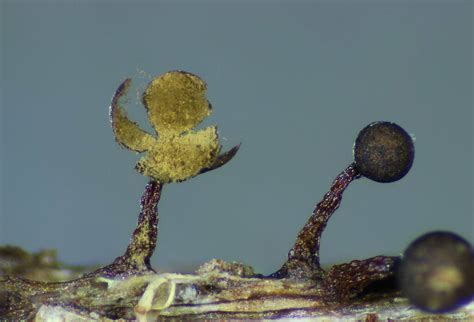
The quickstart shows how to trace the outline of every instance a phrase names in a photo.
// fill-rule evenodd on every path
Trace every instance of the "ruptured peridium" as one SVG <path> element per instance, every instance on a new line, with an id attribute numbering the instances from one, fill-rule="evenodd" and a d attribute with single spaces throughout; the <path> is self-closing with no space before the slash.
<path id="1" fill-rule="evenodd" d="M 356 165 L 361 175 L 378 182 L 393 182 L 399 180 L 407 174 L 413 164 L 414 156 L 414 146 L 412 138 L 405 130 L 395 123 L 389 122 L 373 122 L 360 131 L 356 139 L 353 152 Z"/>
<path id="2" fill-rule="evenodd" d="M 472 247 L 468 242 L 456 234 L 449 232 L 438 231 L 425 234 L 412 242 L 406 250 L 397 274 L 398 283 L 403 295 L 407 297 L 413 305 L 422 310 L 435 313 L 443 313 L 455 310 L 470 301 L 474 295 L 474 255 Z"/>
<path id="3" fill-rule="evenodd" d="M 206 97 L 207 84 L 196 75 L 182 71 L 170 71 L 155 78 L 150 82 L 143 95 L 143 104 L 147 111 L 149 121 L 155 131 L 155 136 L 141 129 L 139 125 L 128 118 L 120 103 L 130 86 L 131 80 L 127 79 L 118 88 L 113 98 L 110 110 L 112 125 L 117 142 L 122 146 L 136 152 L 144 154 L 135 167 L 140 173 L 163 184 L 167 183 L 184 181 L 197 175 L 217 168 L 228 162 L 237 153 L 238 145 L 226 152 L 221 154 L 221 148 L 217 127 L 212 125 L 202 129 L 195 128 L 212 112 L 211 106 Z"/>

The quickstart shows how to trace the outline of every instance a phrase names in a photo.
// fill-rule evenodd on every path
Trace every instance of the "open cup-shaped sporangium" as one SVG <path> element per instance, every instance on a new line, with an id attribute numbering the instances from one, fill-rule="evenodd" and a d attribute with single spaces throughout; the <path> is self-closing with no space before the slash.
<path id="1" fill-rule="evenodd" d="M 212 112 L 210 104 L 206 98 L 207 84 L 197 76 L 187 72 L 173 71 L 164 74 L 152 80 L 143 94 L 143 103 L 147 111 L 148 118 L 156 133 L 156 137 L 142 130 L 138 124 L 129 120 L 119 103 L 120 98 L 125 95 L 131 83 L 130 79 L 125 80 L 118 88 L 113 98 L 110 111 L 113 128 L 117 142 L 124 147 L 140 153 L 147 152 L 137 163 L 136 168 L 139 172 L 162 183 L 166 183 L 186 180 L 200 173 L 220 167 L 231 159 L 238 150 L 238 145 L 222 155 L 219 155 L 221 148 L 218 137 L 217 127 L 213 125 L 201 130 L 193 130 Z"/>

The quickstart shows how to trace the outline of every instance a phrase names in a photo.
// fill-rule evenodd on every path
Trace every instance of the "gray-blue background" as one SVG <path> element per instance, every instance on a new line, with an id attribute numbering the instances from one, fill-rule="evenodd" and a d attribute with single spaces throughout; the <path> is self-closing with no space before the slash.
<path id="1" fill-rule="evenodd" d="M 138 90 L 143 89 L 151 77 L 176 68 L 200 75 L 207 83 L 214 112 L 207 124 L 218 123 L 225 147 L 243 142 L 237 157 L 227 166 L 184 183 L 166 186 L 160 206 L 159 245 L 152 262 L 160 269 L 190 269 L 214 257 L 251 263 L 259 272 L 270 273 L 282 263 L 297 234 L 335 176 L 351 162 L 353 141 L 359 130 L 374 119 L 396 121 L 416 137 L 416 159 L 410 175 L 393 184 L 379 184 L 362 178 L 351 185 L 322 239 L 323 264 L 383 254 L 399 254 L 414 237 L 433 229 L 453 230 L 473 242 L 473 120 L 472 1 L 441 1 L 185 2 L 171 2 L 1 1 L 2 107 L 0 243 L 16 244 L 32 251 L 44 248 L 58 248 L 61 260 L 70 263 L 108 263 L 124 251 L 135 224 L 139 199 L 147 180 L 132 169 L 139 157 L 115 144 L 108 117 L 108 107 L 112 93 L 125 77 L 133 77 Z M 130 115 L 145 124 L 144 112 L 133 93 L 128 108 Z"/>

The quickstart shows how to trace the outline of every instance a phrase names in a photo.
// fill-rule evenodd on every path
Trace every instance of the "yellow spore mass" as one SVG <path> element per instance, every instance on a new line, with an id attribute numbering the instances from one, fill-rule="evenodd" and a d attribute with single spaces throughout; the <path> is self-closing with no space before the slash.
<path id="1" fill-rule="evenodd" d="M 136 169 L 142 174 L 152 178 L 161 183 L 167 183 L 185 180 L 204 172 L 217 168 L 228 162 L 238 150 L 238 145 L 219 157 L 220 147 L 217 130 L 214 125 L 198 131 L 192 130 L 211 113 L 211 107 L 205 95 L 207 86 L 199 77 L 190 73 L 179 71 L 173 71 L 164 74 L 152 80 L 143 94 L 143 102 L 148 113 L 148 119 L 156 132 L 157 136 L 152 135 L 141 129 L 138 124 L 128 119 L 119 102 L 130 86 L 131 79 L 126 80 L 120 85 L 113 98 L 110 111 L 114 133 L 116 140 L 120 145 L 136 152 L 143 152 L 147 153 L 137 162 Z"/>
<path id="2" fill-rule="evenodd" d="M 151 81 L 143 95 L 143 102 L 148 112 L 148 117 L 156 132 L 162 135 L 169 132 L 182 132 L 190 130 L 201 122 L 211 114 L 210 104 L 206 98 L 206 91 L 207 87 L 205 82 L 195 75 L 185 72 L 169 72 Z"/>
<path id="3" fill-rule="evenodd" d="M 196 175 L 203 169 L 210 167 L 215 161 L 219 152 L 219 145 L 217 131 L 216 127 L 213 126 L 201 131 L 188 133 L 181 135 L 165 135 L 161 136 L 156 145 L 154 145 L 147 155 L 142 158 L 138 163 L 136 168 L 141 173 L 147 176 L 152 177 L 163 183 L 185 180 Z"/>

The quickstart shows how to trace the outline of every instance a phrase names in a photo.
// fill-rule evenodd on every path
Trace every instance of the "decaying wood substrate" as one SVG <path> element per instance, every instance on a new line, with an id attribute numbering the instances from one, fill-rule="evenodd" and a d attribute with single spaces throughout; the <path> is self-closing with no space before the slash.
<path id="1" fill-rule="evenodd" d="M 9 275 L 0 276 L 0 320 L 6 320 L 69 321 L 117 319 L 148 321 L 175 319 L 183 320 L 202 319 L 268 319 L 291 318 L 351 319 L 373 321 L 380 319 L 405 320 L 474 320 L 474 301 L 451 313 L 434 315 L 415 310 L 401 295 L 395 279 L 400 257 L 379 256 L 337 265 L 325 271 L 320 264 L 319 252 L 321 237 L 329 219 L 340 205 L 343 193 L 350 183 L 363 175 L 376 181 L 389 182 L 400 179 L 409 169 L 413 160 L 413 143 L 408 134 L 399 136 L 393 134 L 404 130 L 389 122 L 372 123 L 362 131 L 380 129 L 375 136 L 371 134 L 354 147 L 361 151 L 361 162 L 374 162 L 365 170 L 356 160 L 337 176 L 301 231 L 281 268 L 269 276 L 257 275 L 250 266 L 214 260 L 205 264 L 194 274 L 157 273 L 151 266 L 150 261 L 156 246 L 159 220 L 157 207 L 164 184 L 183 181 L 226 164 L 238 151 L 239 145 L 222 154 L 216 126 L 201 130 L 194 129 L 212 111 L 205 95 L 206 85 L 198 76 L 184 72 L 169 72 L 153 80 L 143 95 L 143 101 L 156 136 L 147 133 L 127 117 L 119 102 L 130 86 L 129 78 L 121 84 L 113 97 L 110 111 L 115 138 L 120 145 L 136 152 L 146 153 L 135 166 L 138 171 L 150 178 L 141 200 L 141 209 L 136 227 L 125 253 L 108 265 L 69 281 L 61 282 L 43 282 L 25 279 L 26 274 L 14 274 L 15 270 L 4 270 Z M 27 263 L 34 263 L 28 255 L 22 254 Z M 59 267 L 52 267 L 55 273 L 43 276 L 56 276 Z M 375 147 L 376 154 L 365 155 Z M 394 167 L 385 166 L 395 160 Z"/>
<path id="2" fill-rule="evenodd" d="M 430 315 L 414 309 L 405 299 L 401 298 L 394 284 L 394 270 L 400 258 L 381 256 L 334 266 L 326 272 L 317 265 L 317 274 L 307 274 L 305 264 L 301 273 L 290 255 L 287 263 L 293 263 L 290 270 L 286 264 L 277 272 L 267 277 L 255 273 L 250 266 L 214 260 L 205 264 L 194 274 L 156 273 L 150 265 L 150 258 L 155 248 L 158 220 L 157 207 L 161 194 L 162 185 L 151 180 L 143 194 L 138 222 L 127 250 L 111 264 L 71 281 L 57 283 L 37 282 L 18 277 L 6 276 L 0 283 L 0 318 L 5 319 L 35 319 L 39 321 L 62 320 L 72 321 L 98 319 L 125 319 L 147 321 L 174 319 L 272 319 L 298 317 L 364 319 L 372 320 L 377 319 L 474 319 L 474 302 L 449 315 Z M 333 183 L 333 187 L 342 187 L 338 179 L 346 176 L 344 171 Z M 334 201 L 334 194 L 328 193 L 322 203 L 327 204 L 327 198 Z"/>
<path id="3" fill-rule="evenodd" d="M 37 321 L 64 320 L 73 321 L 101 319 L 107 318 L 136 319 L 143 321 L 150 321 L 172 319 L 252 319 L 307 318 L 332 319 L 336 318 L 374 321 L 378 319 L 409 320 L 470 320 L 474 319 L 474 302 L 453 313 L 442 315 L 429 314 L 416 310 L 404 299 L 398 296 L 397 291 L 368 293 L 342 302 L 330 299 L 324 285 L 311 281 L 299 281 L 292 279 L 278 279 L 255 276 L 251 267 L 236 263 L 226 263 L 217 259 L 205 264 L 194 274 L 151 273 L 114 278 L 92 277 L 74 282 L 59 283 L 47 293 L 30 295 L 32 313 L 22 318 L 32 318 Z M 33 287 L 27 281 L 10 278 L 6 282 L 6 289 L 14 291 L 21 283 L 26 287 Z"/>

